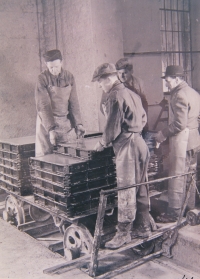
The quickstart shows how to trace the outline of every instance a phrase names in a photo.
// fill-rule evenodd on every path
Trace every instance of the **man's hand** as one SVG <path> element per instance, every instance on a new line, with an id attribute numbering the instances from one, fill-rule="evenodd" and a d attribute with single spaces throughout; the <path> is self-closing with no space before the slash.
<path id="1" fill-rule="evenodd" d="M 155 139 L 157 143 L 161 143 L 167 139 L 165 138 L 161 131 L 160 131 L 156 133 L 158 134 L 155 135 Z"/>
<path id="2" fill-rule="evenodd" d="M 50 141 L 53 146 L 56 146 L 56 142 L 57 136 L 56 132 L 53 130 L 52 129 L 49 133 L 49 137 Z"/>
<path id="3" fill-rule="evenodd" d="M 98 142 L 97 143 L 94 148 L 94 150 L 99 152 L 104 150 L 104 146 L 100 141 Z"/>
<path id="4" fill-rule="evenodd" d="M 75 131 L 77 135 L 77 137 L 78 139 L 84 136 L 85 132 L 85 129 L 82 124 L 80 124 L 76 126 Z"/>

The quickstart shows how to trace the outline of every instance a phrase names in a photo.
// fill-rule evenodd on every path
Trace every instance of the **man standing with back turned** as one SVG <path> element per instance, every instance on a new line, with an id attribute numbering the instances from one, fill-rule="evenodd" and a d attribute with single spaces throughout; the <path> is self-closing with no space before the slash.
<path id="1" fill-rule="evenodd" d="M 200 140 L 198 128 L 199 124 L 198 119 L 200 112 L 200 95 L 183 80 L 184 74 L 182 66 L 171 65 L 166 68 L 166 74 L 161 78 L 165 79 L 166 85 L 170 91 L 169 118 L 169 123 L 167 127 L 157 133 L 156 140 L 159 143 L 163 142 L 169 136 L 169 147 L 170 151 L 169 156 L 169 176 L 177 175 L 197 170 L 196 169 L 197 161 L 197 151 L 200 144 Z M 170 179 L 168 183 L 168 212 L 156 218 L 158 222 L 176 222 L 180 213 L 184 201 L 187 188 L 186 177 L 182 176 L 174 179 Z M 196 185 L 193 183 L 188 203 L 188 209 L 194 209 L 195 205 L 195 197 Z"/>
<path id="2" fill-rule="evenodd" d="M 149 153 L 148 148 L 141 135 L 142 130 L 146 123 L 147 119 L 146 114 L 142 106 L 141 100 L 138 95 L 127 88 L 118 80 L 117 71 L 114 64 L 104 63 L 95 70 L 92 81 L 97 81 L 99 85 L 108 95 L 105 105 L 106 119 L 106 123 L 102 139 L 95 147 L 95 150 L 102 151 L 107 146 L 112 143 L 116 159 L 117 183 L 118 187 L 123 187 L 132 185 L 137 183 L 144 182 L 147 170 L 149 158 Z M 131 233 L 133 222 L 136 227 L 132 234 L 133 237 L 147 237 L 151 234 L 149 215 L 149 200 L 147 187 L 143 185 L 139 187 L 120 191 L 118 193 L 118 223 L 117 232 L 112 240 L 106 243 L 105 247 L 112 249 L 116 249 L 126 243 L 131 242 Z M 137 219 L 135 221 L 136 213 L 137 208 Z"/>
<path id="3" fill-rule="evenodd" d="M 44 58 L 47 69 L 39 75 L 35 91 L 35 96 L 37 113 L 36 134 L 36 156 L 42 156 L 53 152 L 53 147 L 60 143 L 66 143 L 76 139 L 76 136 L 81 137 L 85 131 L 82 124 L 78 99 L 76 91 L 75 79 L 71 73 L 62 68 L 62 56 L 60 51 L 56 49 L 45 52 Z"/>

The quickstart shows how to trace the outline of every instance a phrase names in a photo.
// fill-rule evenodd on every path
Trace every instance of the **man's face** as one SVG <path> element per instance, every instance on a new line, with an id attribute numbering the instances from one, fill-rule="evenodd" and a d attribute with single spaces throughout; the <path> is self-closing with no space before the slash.
<path id="1" fill-rule="evenodd" d="M 170 91 L 177 86 L 177 78 L 167 77 L 165 77 L 166 86 Z"/>
<path id="2" fill-rule="evenodd" d="M 50 73 L 55 76 L 59 75 L 61 72 L 62 65 L 62 61 L 59 59 L 56 60 L 48 62 L 46 62 L 46 65 Z"/>
<path id="3" fill-rule="evenodd" d="M 122 83 L 127 82 L 131 79 L 131 74 L 132 74 L 130 70 L 126 69 L 122 69 L 117 71 L 118 77 L 119 79 Z"/>
<path id="4" fill-rule="evenodd" d="M 100 88 L 106 93 L 108 93 L 110 90 L 112 86 L 111 85 L 110 79 L 108 77 L 106 78 L 101 78 L 97 81 L 99 86 L 99 88 Z"/>

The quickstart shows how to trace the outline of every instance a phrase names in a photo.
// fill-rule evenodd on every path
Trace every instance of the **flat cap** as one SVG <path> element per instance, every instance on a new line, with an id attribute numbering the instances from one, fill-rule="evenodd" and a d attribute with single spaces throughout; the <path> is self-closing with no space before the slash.
<path id="1" fill-rule="evenodd" d="M 99 67 L 98 66 L 94 72 L 92 80 L 92 82 L 95 82 L 96 81 L 104 75 L 108 75 L 110 74 L 117 73 L 117 71 L 114 64 L 110 63 L 103 63 L 105 64 L 101 64 Z"/>
<path id="2" fill-rule="evenodd" d="M 45 62 L 48 62 L 60 59 L 61 61 L 62 59 L 62 55 L 60 51 L 61 50 L 55 49 L 54 50 L 50 50 L 46 52 L 43 56 L 45 60 Z"/>
<path id="3" fill-rule="evenodd" d="M 168 76 L 169 78 L 169 76 L 174 77 L 181 77 L 185 76 L 185 74 L 183 70 L 182 66 L 176 65 L 169 65 L 171 66 L 167 66 L 166 70 L 165 75 L 160 78 L 164 78 L 163 79 Z"/>
<path id="4" fill-rule="evenodd" d="M 129 62 L 128 58 L 123 58 L 119 59 L 116 63 L 116 65 L 115 65 L 117 70 L 125 69 L 126 68 L 131 66 L 132 68 L 132 64 Z"/>

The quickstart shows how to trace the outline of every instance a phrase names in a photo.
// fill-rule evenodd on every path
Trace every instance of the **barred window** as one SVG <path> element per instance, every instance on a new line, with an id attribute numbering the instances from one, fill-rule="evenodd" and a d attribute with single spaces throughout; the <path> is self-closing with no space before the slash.
<path id="1" fill-rule="evenodd" d="M 161 0 L 160 8 L 161 28 L 162 60 L 162 72 L 164 73 L 167 66 L 170 65 L 181 65 L 186 73 L 186 80 L 191 86 L 191 71 L 192 65 L 191 50 L 191 35 L 190 12 L 190 0 Z M 168 90 L 165 87 L 165 81 L 163 85 L 164 92 Z"/>

